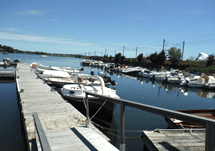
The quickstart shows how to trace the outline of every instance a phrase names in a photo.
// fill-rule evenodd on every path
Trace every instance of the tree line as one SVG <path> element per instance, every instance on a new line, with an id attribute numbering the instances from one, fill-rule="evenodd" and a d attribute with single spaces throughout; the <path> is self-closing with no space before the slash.
<path id="1" fill-rule="evenodd" d="M 168 62 L 170 67 L 175 68 L 173 67 L 177 67 L 180 65 L 178 64 L 182 62 L 182 55 L 181 50 L 180 48 L 172 47 L 171 48 L 167 50 L 167 54 L 163 49 L 162 51 L 158 53 L 156 52 L 151 54 L 147 57 L 143 57 L 143 53 L 139 54 L 136 58 L 127 58 L 120 53 L 119 53 L 114 56 L 110 55 L 111 56 L 106 55 L 102 56 L 87 56 L 75 54 L 66 54 L 50 53 L 35 51 L 24 51 L 16 49 L 13 48 L 13 47 L 2 45 L 0 43 L 0 52 L 5 53 L 19 53 L 30 54 L 43 55 L 58 56 L 63 57 L 67 57 L 84 58 L 97 60 L 101 60 L 105 62 L 109 62 L 113 61 L 117 63 L 125 62 L 126 61 L 128 63 L 137 63 L 140 65 L 146 62 L 152 64 L 159 69 L 162 66 Z M 190 65 L 191 66 L 187 69 L 199 70 L 198 67 L 204 68 L 205 67 L 207 68 L 213 66 L 210 70 L 210 71 L 215 69 L 214 65 L 214 60 L 215 62 L 214 55 L 212 54 L 208 56 L 206 63 L 206 65 L 195 66 L 193 62 L 189 61 L 185 64 L 188 66 Z M 148 62 L 146 61 L 150 60 L 150 62 Z M 215 72 L 214 70 L 213 73 Z"/>
<path id="2" fill-rule="evenodd" d="M 0 52 L 5 53 L 15 53 L 28 54 L 43 55 L 55 56 L 66 57 L 79 57 L 79 55 L 67 54 L 51 53 L 42 52 L 36 51 L 23 51 L 18 49 L 14 49 L 14 48 L 10 46 L 2 45 L 0 43 Z"/>

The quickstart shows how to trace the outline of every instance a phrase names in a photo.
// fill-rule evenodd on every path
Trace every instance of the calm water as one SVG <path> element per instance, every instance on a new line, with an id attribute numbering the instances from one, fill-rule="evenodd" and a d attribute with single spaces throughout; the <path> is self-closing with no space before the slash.
<path id="1" fill-rule="evenodd" d="M 147 79 L 130 77 L 125 75 L 120 75 L 114 74 L 112 75 L 108 74 L 111 78 L 117 82 L 117 85 L 109 87 L 115 87 L 120 98 L 141 103 L 174 110 L 193 109 L 213 109 L 215 105 L 215 92 L 203 91 L 199 89 L 195 89 L 181 90 L 181 88 L 175 85 L 162 85 L 162 83 L 152 82 Z M 135 130 L 132 132 L 126 132 L 126 144 L 127 150 L 142 150 L 143 145 L 140 137 L 141 133 L 140 130 L 153 130 L 157 128 L 162 129 L 167 128 L 167 124 L 163 117 L 157 115 L 127 107 L 126 108 L 126 130 Z M 80 63 L 83 59 L 72 58 L 54 57 L 49 57 L 43 58 L 37 55 L 33 55 L 13 54 L 4 55 L 0 54 L 0 61 L 4 58 L 9 58 L 12 60 L 19 59 L 23 62 L 31 63 L 34 62 L 38 62 L 43 65 L 68 67 L 81 68 Z M 111 127 L 113 129 L 120 130 L 120 107 L 121 106 L 117 105 L 114 111 L 112 124 Z M 106 135 L 111 139 L 111 143 L 119 148 L 119 142 L 120 131 L 107 131 L 103 130 Z M 95 68 L 84 67 L 83 73 L 90 73 L 93 69 L 95 75 L 103 70 Z M 12 88 L 10 85 L 12 84 L 4 84 L 5 86 L 0 86 L 1 96 L 8 97 L 7 91 L 5 92 L 6 86 Z M 1 108 L 1 112 L 3 112 L 9 116 L 12 121 L 13 115 L 17 112 L 13 111 L 14 114 L 8 113 Z M 0 99 L 2 106 L 8 103 L 4 99 Z M 11 127 L 17 128 L 17 126 L 11 124 Z M 10 120 L 6 122 L 10 124 Z M 3 120 L 7 120 L 7 118 Z"/>

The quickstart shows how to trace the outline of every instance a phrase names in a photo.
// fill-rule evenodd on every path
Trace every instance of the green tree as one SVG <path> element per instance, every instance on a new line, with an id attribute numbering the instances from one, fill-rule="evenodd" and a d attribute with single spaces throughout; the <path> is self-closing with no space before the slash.
<path id="1" fill-rule="evenodd" d="M 121 56 L 120 59 L 120 61 L 124 61 L 125 60 L 125 56 Z"/>
<path id="2" fill-rule="evenodd" d="M 170 47 L 172 48 L 168 49 L 168 54 L 170 58 L 171 65 L 173 66 L 177 66 L 178 65 L 180 60 L 181 60 L 182 54 L 181 53 L 181 49 L 174 47 Z"/>
<path id="3" fill-rule="evenodd" d="M 113 55 L 110 55 L 109 59 L 109 63 L 111 61 L 113 57 L 111 56 Z"/>
<path id="4" fill-rule="evenodd" d="M 108 61 L 109 59 L 108 55 L 104 55 L 103 60 L 104 61 Z"/>
<path id="5" fill-rule="evenodd" d="M 159 66 L 160 65 L 163 65 L 165 63 L 166 59 L 165 51 L 163 49 L 158 55 L 157 57 L 158 61 Z"/>
<path id="6" fill-rule="evenodd" d="M 207 59 L 207 63 L 206 66 L 208 67 L 213 65 L 214 59 L 215 56 L 212 54 L 210 55 L 209 55 Z"/>
<path id="7" fill-rule="evenodd" d="M 10 53 L 14 53 L 14 49 L 12 47 L 8 46 L 4 46 L 6 45 L 2 46 L 2 47 L 6 52 Z"/>
<path id="8" fill-rule="evenodd" d="M 115 61 L 118 62 L 119 62 L 121 57 L 121 53 L 119 53 L 115 55 Z"/>
<path id="9" fill-rule="evenodd" d="M 154 53 L 149 56 L 148 59 L 150 59 L 153 64 L 157 66 L 158 70 L 165 62 L 166 58 L 165 52 L 163 49 L 158 55 L 157 52 Z"/>
<path id="10" fill-rule="evenodd" d="M 150 59 L 152 63 L 157 65 L 158 63 L 158 59 L 157 61 L 158 56 L 157 52 L 156 52 L 152 54 L 147 58 Z"/>
<path id="11" fill-rule="evenodd" d="M 139 63 L 142 62 L 143 58 L 143 54 L 141 54 L 143 53 L 139 54 L 137 58 Z"/>

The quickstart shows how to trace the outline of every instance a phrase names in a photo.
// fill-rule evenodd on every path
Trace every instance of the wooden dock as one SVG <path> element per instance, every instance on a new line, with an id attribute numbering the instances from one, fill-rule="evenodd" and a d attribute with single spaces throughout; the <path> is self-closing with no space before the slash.
<path id="1" fill-rule="evenodd" d="M 28 64 L 24 63 L 18 63 L 16 71 L 17 83 L 17 88 L 19 92 L 20 99 L 22 108 L 22 112 L 25 120 L 24 125 L 25 123 L 29 145 L 30 150 L 40 150 L 40 144 L 38 140 L 35 134 L 35 125 L 33 117 L 33 113 L 37 113 L 42 126 L 52 151 L 61 151 L 84 150 L 82 151 L 92 150 L 113 151 L 118 149 L 108 142 L 108 138 L 96 128 L 91 124 L 90 127 L 86 127 L 86 122 L 85 124 L 86 117 L 84 116 L 70 104 L 65 101 L 56 91 L 52 91 L 48 85 L 44 84 L 41 79 L 37 78 L 36 74 L 32 71 Z M 38 142 L 37 143 L 36 147 L 34 142 Z"/>
<path id="2" fill-rule="evenodd" d="M 205 129 L 158 129 L 159 130 L 151 131 L 143 131 L 142 140 L 143 138 L 144 146 L 144 150 L 160 151 L 204 151 L 205 149 Z"/>
<path id="3" fill-rule="evenodd" d="M 14 78 L 15 76 L 15 71 L 0 71 L 0 79 L 10 78 Z"/>

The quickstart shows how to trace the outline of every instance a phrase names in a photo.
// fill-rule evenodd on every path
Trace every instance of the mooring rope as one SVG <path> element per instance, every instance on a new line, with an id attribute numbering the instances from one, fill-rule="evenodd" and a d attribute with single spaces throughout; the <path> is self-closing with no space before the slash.
<path id="1" fill-rule="evenodd" d="M 84 103 L 85 109 L 87 109 L 85 101 L 85 97 L 83 97 L 83 101 Z"/>
<path id="2" fill-rule="evenodd" d="M 195 136 L 192 132 L 192 129 L 188 129 L 184 127 L 181 123 L 179 123 L 182 128 L 188 131 L 191 135 L 192 136 L 195 138 L 196 137 L 202 141 L 204 141 L 196 134 Z"/>
<path id="3" fill-rule="evenodd" d="M 140 138 L 143 136 L 141 135 L 137 136 L 131 137 L 124 137 L 127 139 Z M 121 137 L 121 136 L 114 134 L 108 131 L 107 132 L 112 135 L 117 137 Z"/>
<path id="4" fill-rule="evenodd" d="M 92 123 L 99 127 L 103 129 L 114 131 L 121 131 L 117 129 L 113 129 L 105 127 L 104 127 L 92 121 L 91 120 Z M 127 132 L 143 132 L 143 130 L 124 130 Z"/>
<path id="5" fill-rule="evenodd" d="M 106 99 L 103 104 L 101 106 L 91 118 L 91 121 L 94 117 L 101 109 L 105 104 L 107 101 Z"/>

